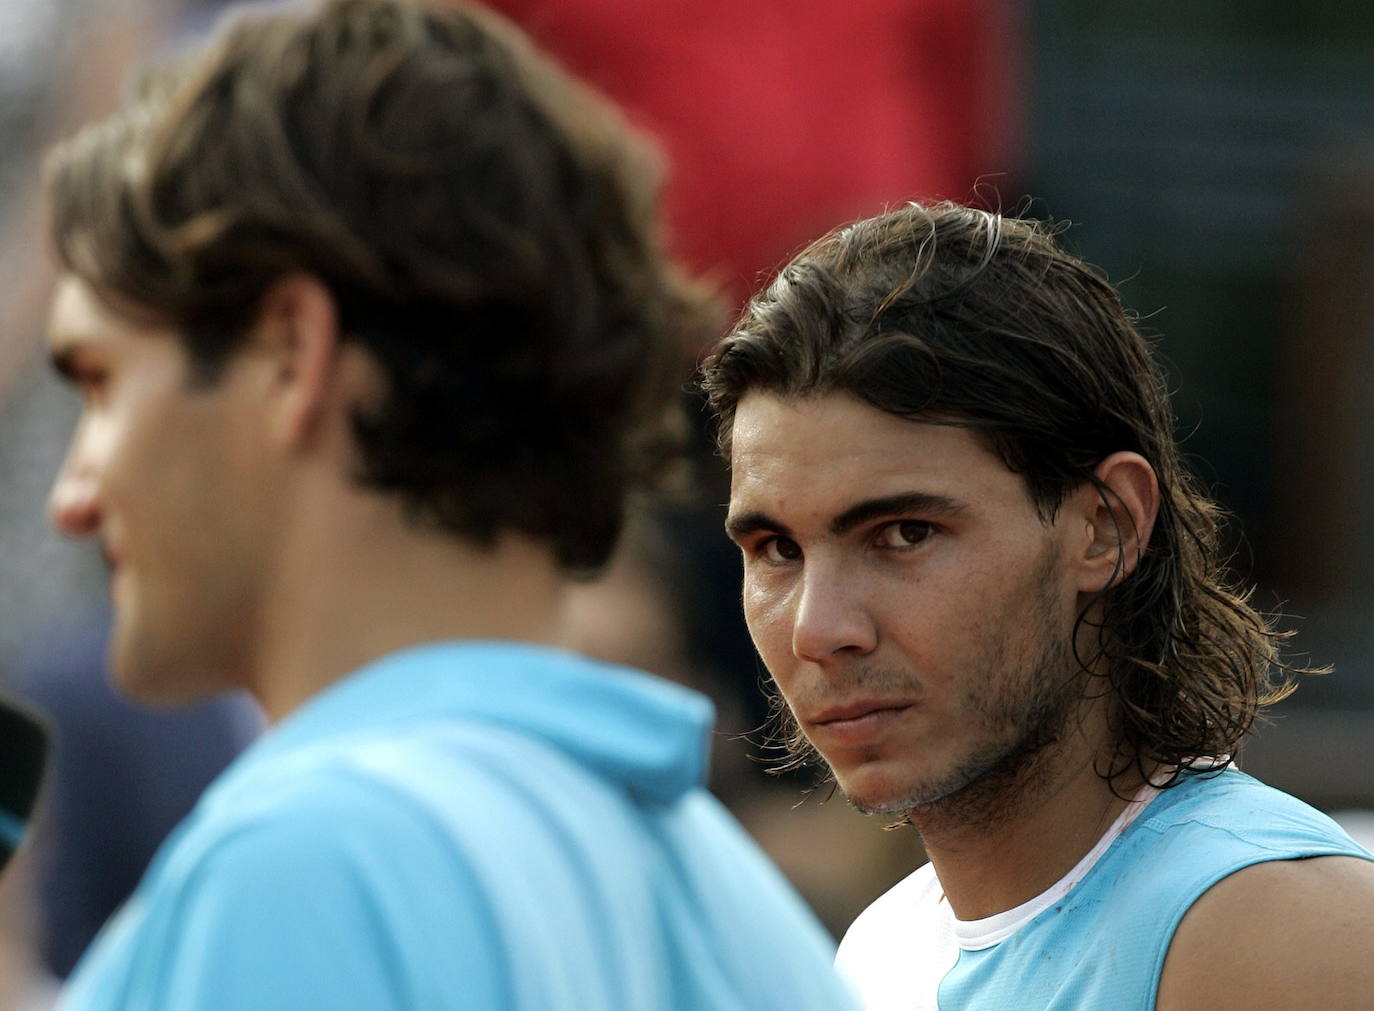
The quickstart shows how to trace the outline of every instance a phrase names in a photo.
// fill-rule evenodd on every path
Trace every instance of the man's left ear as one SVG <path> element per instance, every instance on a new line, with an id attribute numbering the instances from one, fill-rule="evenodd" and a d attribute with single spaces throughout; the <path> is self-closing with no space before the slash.
<path id="1" fill-rule="evenodd" d="M 1159 506 L 1159 489 L 1155 472 L 1147 460 L 1138 453 L 1123 451 L 1112 454 L 1101 461 L 1094 471 L 1094 480 L 1087 482 L 1074 494 L 1085 523 L 1086 536 L 1083 550 L 1076 562 L 1079 572 L 1079 592 L 1097 593 L 1123 580 L 1136 568 L 1149 542 Z"/>
<path id="2" fill-rule="evenodd" d="M 273 362 L 271 436 L 284 449 L 296 449 L 307 440 L 320 421 L 330 399 L 331 386 L 338 370 L 340 345 L 337 312 L 333 296 L 323 282 L 308 273 L 292 273 L 275 280 L 261 299 L 256 326 L 256 341 Z"/>

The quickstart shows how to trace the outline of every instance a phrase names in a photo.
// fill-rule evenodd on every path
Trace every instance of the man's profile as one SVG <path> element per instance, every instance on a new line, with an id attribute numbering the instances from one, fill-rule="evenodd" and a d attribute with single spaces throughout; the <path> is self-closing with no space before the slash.
<path id="1" fill-rule="evenodd" d="M 1057 245 L 1049 228 L 957 205 L 910 205 L 835 231 L 804 249 L 752 303 L 703 368 L 733 478 L 727 530 L 743 551 L 745 617 L 779 694 L 793 761 L 823 758 L 839 787 L 861 811 L 899 814 L 919 832 L 931 861 L 879 899 L 848 930 L 837 961 L 869 1008 L 1077 1009 L 1364 1006 L 1374 991 L 1374 862 L 1327 817 L 1233 769 L 1231 759 L 1261 707 L 1286 695 L 1291 680 L 1277 652 L 1282 635 L 1228 584 L 1218 553 L 1216 510 L 1181 464 L 1161 371 L 1109 284 Z"/>
<path id="2" fill-rule="evenodd" d="M 665 257 L 658 232 L 653 160 L 608 107 L 549 63 L 500 19 L 464 4 L 335 0 L 236 17 L 201 51 L 150 74 L 125 109 L 58 148 L 49 166 L 52 232 L 62 269 L 50 324 L 53 361 L 81 392 L 84 410 L 50 502 L 60 530 L 97 540 L 111 566 L 114 677 L 135 698 L 174 703 L 240 687 L 253 693 L 274 725 L 209 790 L 78 967 L 62 1008 L 253 1009 L 835 1008 L 847 1004 L 818 925 L 743 833 L 701 787 L 711 711 L 701 696 L 638 672 L 593 663 L 556 648 L 564 583 L 606 563 L 630 497 L 659 465 L 678 349 L 715 313 Z"/>

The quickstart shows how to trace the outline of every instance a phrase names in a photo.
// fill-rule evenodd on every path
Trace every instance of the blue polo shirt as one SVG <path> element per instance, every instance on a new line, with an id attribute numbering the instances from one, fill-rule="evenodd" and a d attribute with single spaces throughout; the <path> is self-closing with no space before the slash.
<path id="1" fill-rule="evenodd" d="M 163 847 L 134 896 L 86 953 L 59 1005 L 63 1011 L 243 1011 L 483 1009 L 750 1009 L 832 1009 L 852 1006 L 832 970 L 830 941 L 779 874 L 703 787 L 711 712 L 707 700 L 670 682 L 543 648 L 506 643 L 456 642 L 418 646 L 371 663 L 312 699 L 239 757 Z"/>

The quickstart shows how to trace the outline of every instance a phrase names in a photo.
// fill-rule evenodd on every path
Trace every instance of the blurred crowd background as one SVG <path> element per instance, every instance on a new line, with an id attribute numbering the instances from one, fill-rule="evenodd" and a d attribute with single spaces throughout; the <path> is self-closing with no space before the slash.
<path id="1" fill-rule="evenodd" d="M 1254 585 L 1261 609 L 1284 612 L 1305 660 L 1337 672 L 1305 683 L 1241 756 L 1245 768 L 1371 832 L 1359 809 L 1374 808 L 1374 400 L 1374 8 L 1331 0 L 1104 4 L 1083 0 L 850 0 L 843 4 L 798 4 L 783 0 L 501 0 L 495 3 L 570 67 L 619 101 L 636 124 L 658 137 L 668 162 L 666 201 L 676 249 L 721 290 L 731 312 L 809 237 L 908 199 L 947 198 L 1070 222 L 1064 241 L 1114 280 L 1168 364 L 1181 438 L 1206 482 L 1234 515 L 1229 541 L 1238 578 Z M 132 64 L 203 34 L 227 4 L 181 0 L 0 0 L 0 682 L 48 708 L 60 734 L 36 842 L 0 883 L 0 1007 L 38 1007 L 206 781 L 260 730 L 249 702 L 233 698 L 171 716 L 120 702 L 106 685 L 102 656 L 108 618 L 103 566 L 94 547 L 64 544 L 46 528 L 42 503 L 76 413 L 75 399 L 49 377 L 41 347 L 51 272 L 41 216 L 40 158 L 47 144 L 116 105 Z M 607 578 L 576 590 L 570 623 L 581 648 L 694 684 L 715 698 L 721 718 L 712 786 L 786 870 L 833 931 L 923 859 L 916 838 L 857 815 L 806 776 L 768 777 L 761 673 L 738 615 L 738 560 L 719 530 L 728 483 L 700 421 L 687 488 L 639 517 Z M 702 348 L 683 348 L 684 390 Z"/>

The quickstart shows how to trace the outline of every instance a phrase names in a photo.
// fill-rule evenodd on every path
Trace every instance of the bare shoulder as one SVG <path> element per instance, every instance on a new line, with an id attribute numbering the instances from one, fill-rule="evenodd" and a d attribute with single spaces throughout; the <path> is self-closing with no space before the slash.
<path id="1" fill-rule="evenodd" d="M 1374 862 L 1351 857 L 1332 856 L 1261 863 L 1236 872 L 1209 889 L 1185 915 L 1170 945 L 1162 973 L 1157 1004 L 1158 1011 L 1182 1011 L 1195 1008 L 1322 1009 L 1369 1006 L 1374 985 Z"/>

